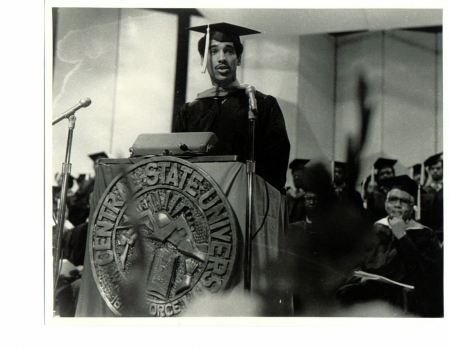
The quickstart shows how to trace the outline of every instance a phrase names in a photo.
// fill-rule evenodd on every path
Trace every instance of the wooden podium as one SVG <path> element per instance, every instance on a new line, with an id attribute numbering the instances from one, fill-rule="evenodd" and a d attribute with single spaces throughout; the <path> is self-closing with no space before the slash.
<path id="1" fill-rule="evenodd" d="M 277 305 L 282 303 L 282 315 L 289 316 L 292 309 L 290 294 L 284 293 L 270 293 L 270 280 L 265 271 L 275 262 L 280 255 L 280 249 L 288 221 L 285 197 L 277 190 L 258 176 L 255 176 L 253 213 L 255 230 L 260 230 L 253 238 L 252 269 L 252 291 L 265 298 Z M 97 170 L 94 189 L 90 203 L 91 209 L 89 221 L 89 230 L 82 279 L 76 312 L 76 317 L 114 317 L 122 315 L 115 310 L 112 301 L 108 303 L 106 294 L 99 285 L 100 282 L 96 262 L 104 259 L 98 246 L 93 244 L 93 233 L 100 233 L 100 227 L 93 225 L 99 222 L 99 215 L 100 207 L 105 199 L 105 191 L 113 185 L 123 173 L 150 159 L 142 157 L 139 158 L 113 159 L 101 159 Z M 207 173 L 214 183 L 214 187 L 218 187 L 231 210 L 231 216 L 235 224 L 236 237 L 234 254 L 234 266 L 226 280 L 226 285 L 219 291 L 243 288 L 243 267 L 245 235 L 247 178 L 245 165 L 232 156 L 205 157 L 200 156 L 181 160 L 175 157 L 166 157 L 168 163 L 172 161 L 179 166 L 185 161 L 202 173 Z M 203 256 L 200 245 L 197 249 L 189 251 L 185 246 L 186 255 L 196 257 L 200 265 Z M 151 305 L 148 316 L 161 316 L 156 308 L 153 312 Z M 168 237 L 161 237 L 154 244 L 161 245 Z M 122 254 L 121 258 L 125 261 L 124 247 L 118 246 Z M 178 313 L 172 309 L 162 317 Z M 118 237 L 110 243 L 119 245 L 120 241 Z M 148 164 L 146 170 L 158 167 L 153 164 Z M 167 265 L 172 259 L 168 256 L 159 260 L 168 260 Z M 120 265 L 117 255 L 113 261 Z M 202 286 L 203 291 L 208 291 L 208 287 Z M 153 271 L 149 277 L 156 277 Z M 162 253 L 161 248 L 154 252 Z M 190 187 L 196 187 L 194 182 Z M 206 198 L 203 207 L 207 205 Z M 209 262 L 205 270 L 210 266 Z M 206 193 L 201 197 L 206 197 Z M 125 262 L 123 268 L 125 272 Z"/>

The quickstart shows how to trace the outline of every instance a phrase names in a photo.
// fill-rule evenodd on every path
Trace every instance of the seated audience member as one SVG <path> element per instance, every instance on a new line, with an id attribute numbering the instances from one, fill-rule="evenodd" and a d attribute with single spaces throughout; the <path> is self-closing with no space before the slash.
<path id="1" fill-rule="evenodd" d="M 424 187 L 427 192 L 432 192 L 430 191 L 438 192 L 443 189 L 443 153 L 439 153 L 428 158 L 424 163 L 428 173 L 430 177 L 430 179 Z"/>
<path id="2" fill-rule="evenodd" d="M 292 229 L 299 229 L 303 233 L 321 233 L 320 229 L 318 229 L 317 223 L 320 217 L 319 196 L 314 192 L 308 189 L 303 197 L 305 212 L 305 217 L 303 220 L 295 222 L 291 226 Z"/>
<path id="3" fill-rule="evenodd" d="M 421 222 L 434 230 L 442 244 L 443 240 L 443 162 L 443 154 L 439 153 L 428 158 L 424 163 L 429 175 L 429 180 L 424 186 L 425 193 L 422 196 L 422 217 Z"/>
<path id="4" fill-rule="evenodd" d="M 418 163 L 410 167 L 411 173 L 411 178 L 419 185 L 423 186 L 423 183 L 426 183 L 427 181 L 428 176 L 426 171 L 424 171 L 424 175 L 426 176 L 422 179 L 422 164 L 420 163 Z"/>
<path id="5" fill-rule="evenodd" d="M 288 210 L 289 222 L 291 223 L 303 220 L 305 216 L 305 211 L 303 197 L 305 193 L 302 187 L 302 183 L 303 173 L 305 166 L 310 160 L 308 159 L 295 159 L 289 164 L 289 169 L 291 169 L 292 176 L 293 178 L 294 188 L 288 188 L 286 194 Z"/>
<path id="6" fill-rule="evenodd" d="M 385 206 L 387 216 L 377 221 L 372 228 L 373 238 L 366 260 L 358 270 L 386 278 L 405 285 L 399 285 L 372 279 L 356 274 L 343 286 L 337 291 L 342 302 L 347 305 L 367 301 L 382 300 L 401 308 L 407 313 L 425 317 L 443 317 L 443 284 L 442 249 L 434 232 L 429 228 L 417 222 L 413 218 L 414 206 L 418 191 L 418 184 L 406 175 L 402 175 L 391 179 L 391 188 L 387 195 Z"/>
<path id="7" fill-rule="evenodd" d="M 378 220 L 385 216 L 385 204 L 387 192 L 390 190 L 389 184 L 389 180 L 395 176 L 395 171 L 394 166 L 398 160 L 392 159 L 378 158 L 373 166 L 376 171 L 375 178 L 376 183 L 377 181 L 377 187 L 373 191 L 373 192 L 367 195 L 367 211 L 374 221 Z"/>
<path id="8" fill-rule="evenodd" d="M 82 267 L 84 263 L 87 237 L 88 235 L 88 220 L 90 212 L 90 199 L 94 188 L 95 178 L 86 179 L 86 174 L 80 174 L 76 181 L 78 185 L 78 189 L 67 199 L 67 221 L 71 223 L 73 228 L 65 229 L 62 238 L 61 246 L 62 250 L 62 258 L 67 260 L 76 267 L 71 274 L 64 276 L 60 276 L 58 284 L 56 299 L 58 303 L 59 313 L 61 317 L 71 317 L 75 315 L 76 306 L 78 297 L 78 292 L 82 274 Z M 100 152 L 89 155 L 93 162 L 94 166 L 94 171 L 97 172 L 98 164 L 99 160 L 109 156 L 104 152 Z"/>
<path id="9" fill-rule="evenodd" d="M 334 170 L 333 188 L 334 194 L 336 198 L 340 201 L 344 201 L 353 205 L 358 208 L 363 208 L 363 203 L 362 198 L 360 193 L 356 191 L 353 187 L 349 187 L 347 183 L 348 171 L 347 163 L 343 162 L 334 161 L 333 172 Z"/>

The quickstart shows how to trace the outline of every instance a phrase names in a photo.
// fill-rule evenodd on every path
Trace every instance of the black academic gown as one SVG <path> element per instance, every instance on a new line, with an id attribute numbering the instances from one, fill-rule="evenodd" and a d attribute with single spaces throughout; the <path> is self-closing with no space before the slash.
<path id="1" fill-rule="evenodd" d="M 236 89 L 230 92 L 213 93 L 214 88 L 199 94 L 198 98 L 192 102 L 185 104 L 175 116 L 172 128 L 172 132 L 214 132 L 219 141 L 214 149 L 213 155 L 237 155 L 247 160 L 249 150 L 248 141 L 249 137 L 248 112 L 249 99 L 244 89 Z M 258 110 L 256 125 L 255 148 L 256 173 L 282 192 L 285 184 L 289 159 L 290 145 L 282 112 L 275 98 L 256 91 L 257 106 Z"/>
<path id="2" fill-rule="evenodd" d="M 366 272 L 382 276 L 401 283 L 414 286 L 414 290 L 407 290 L 400 286 L 372 280 L 361 281 L 360 277 L 352 277 L 348 283 L 341 287 L 338 293 L 342 301 L 347 304 L 372 300 L 384 300 L 395 306 L 401 307 L 409 313 L 425 317 L 441 317 L 443 313 L 443 252 L 435 233 L 427 227 L 413 220 L 409 221 L 406 226 L 406 235 L 400 239 L 394 237 L 387 218 L 383 218 L 375 223 L 372 230 L 373 238 L 368 245 L 368 256 L 361 269 Z"/>
<path id="3" fill-rule="evenodd" d="M 442 244 L 443 241 L 443 226 L 444 222 L 443 211 L 443 188 L 437 191 L 430 186 L 424 188 L 426 193 L 422 194 L 421 211 L 422 216 L 420 222 L 434 230 Z"/>

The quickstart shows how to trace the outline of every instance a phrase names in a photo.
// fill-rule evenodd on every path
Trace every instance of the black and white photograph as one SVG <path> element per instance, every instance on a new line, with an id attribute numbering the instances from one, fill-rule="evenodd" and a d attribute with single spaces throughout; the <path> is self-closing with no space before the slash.
<path id="1" fill-rule="evenodd" d="M 44 81 L 45 122 L 43 263 L 44 319 L 47 326 L 104 325 L 182 326 L 187 325 L 319 326 L 366 320 L 400 323 L 434 323 L 441 327 L 447 312 L 444 307 L 444 142 L 444 27 L 445 9 L 440 1 L 417 5 L 413 2 L 338 5 L 318 2 L 317 6 L 195 2 L 161 4 L 154 1 L 83 1 L 45 0 Z"/>

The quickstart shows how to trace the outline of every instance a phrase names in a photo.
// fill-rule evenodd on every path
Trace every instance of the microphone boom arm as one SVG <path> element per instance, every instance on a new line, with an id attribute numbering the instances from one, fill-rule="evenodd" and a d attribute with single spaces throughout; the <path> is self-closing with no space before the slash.
<path id="1" fill-rule="evenodd" d="M 81 108 L 84 108 L 90 105 L 91 104 L 91 100 L 88 98 L 84 98 L 79 101 L 79 103 L 66 111 L 52 121 L 52 125 L 54 125 L 56 124 L 62 120 L 71 116 L 75 114 L 75 112 Z"/>

